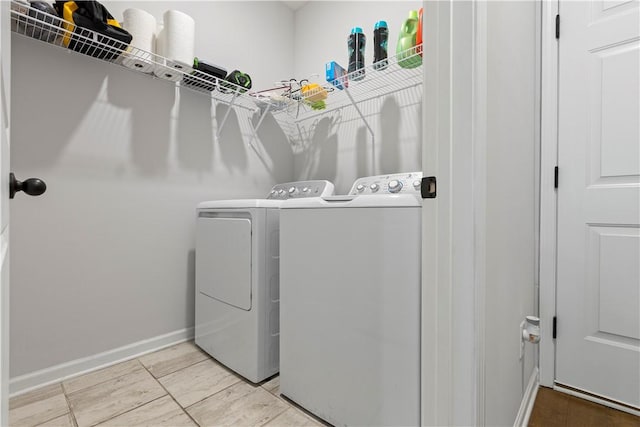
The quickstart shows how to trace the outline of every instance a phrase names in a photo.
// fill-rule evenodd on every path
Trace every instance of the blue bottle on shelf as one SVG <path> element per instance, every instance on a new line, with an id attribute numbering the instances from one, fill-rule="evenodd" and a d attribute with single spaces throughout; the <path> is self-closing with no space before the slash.
<path id="1" fill-rule="evenodd" d="M 353 27 L 348 39 L 348 44 L 349 60 L 348 71 L 351 80 L 360 80 L 365 77 L 364 62 L 364 55 L 366 42 L 366 38 L 361 27 Z"/>

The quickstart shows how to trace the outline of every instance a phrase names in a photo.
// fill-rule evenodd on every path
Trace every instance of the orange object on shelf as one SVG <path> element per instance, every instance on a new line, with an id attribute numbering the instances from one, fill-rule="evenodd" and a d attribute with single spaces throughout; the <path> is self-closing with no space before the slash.
<path id="1" fill-rule="evenodd" d="M 327 91 L 317 83 L 312 83 L 301 87 L 301 91 L 302 95 L 307 101 L 313 102 L 317 102 L 326 99 L 328 95 Z"/>
<path id="2" fill-rule="evenodd" d="M 419 8 L 419 16 L 417 29 L 416 40 L 417 52 L 421 57 L 422 55 L 422 46 L 421 46 L 423 42 L 423 8 Z"/>

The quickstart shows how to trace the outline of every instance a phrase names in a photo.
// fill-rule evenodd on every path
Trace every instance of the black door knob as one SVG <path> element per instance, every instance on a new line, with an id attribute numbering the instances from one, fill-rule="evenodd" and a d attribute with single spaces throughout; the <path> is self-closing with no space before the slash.
<path id="1" fill-rule="evenodd" d="M 37 178 L 30 178 L 24 181 L 18 181 L 13 173 L 10 173 L 10 199 L 13 199 L 16 192 L 23 191 L 27 194 L 33 196 L 38 196 L 42 194 L 46 191 L 46 186 L 45 182 Z"/>

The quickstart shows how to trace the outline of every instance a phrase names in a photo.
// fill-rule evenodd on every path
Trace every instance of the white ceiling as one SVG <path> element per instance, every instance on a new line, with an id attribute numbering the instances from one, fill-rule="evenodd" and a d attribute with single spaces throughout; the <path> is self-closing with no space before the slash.
<path id="1" fill-rule="evenodd" d="M 284 3 L 290 8 L 295 11 L 305 5 L 310 0 L 300 0 L 286 1 L 282 0 L 283 4 Z"/>

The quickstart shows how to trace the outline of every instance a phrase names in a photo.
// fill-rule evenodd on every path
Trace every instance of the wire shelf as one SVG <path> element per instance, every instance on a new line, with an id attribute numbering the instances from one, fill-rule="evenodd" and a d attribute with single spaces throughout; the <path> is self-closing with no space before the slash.
<path id="1" fill-rule="evenodd" d="M 72 50 L 103 61 L 119 65 L 130 70 L 171 82 L 187 89 L 205 94 L 220 102 L 254 111 L 257 107 L 255 98 L 248 95 L 246 89 L 197 70 L 189 66 L 147 51 L 136 48 L 121 41 L 86 28 L 82 28 L 57 16 L 46 13 L 19 0 L 11 0 L 11 28 L 14 33 L 41 41 L 68 50 Z M 261 104 L 270 103 L 266 98 Z"/>
<path id="2" fill-rule="evenodd" d="M 422 44 L 400 53 L 387 59 L 386 65 L 374 64 L 348 74 L 330 83 L 317 83 L 309 90 L 303 91 L 304 84 L 296 83 L 283 84 L 279 91 L 272 91 L 281 101 L 281 107 L 273 113 L 279 123 L 292 120 L 298 122 L 312 119 L 339 109 L 351 106 L 356 106 L 360 103 L 379 98 L 404 90 L 419 87 L 423 84 L 423 76 L 421 64 Z M 325 102 L 318 105 L 319 100 Z"/>
<path id="3" fill-rule="evenodd" d="M 422 45 L 389 57 L 384 65 L 374 64 L 346 75 L 331 83 L 286 81 L 280 83 L 277 87 L 267 90 L 249 92 L 244 88 L 195 69 L 187 65 L 159 55 L 136 48 L 124 42 L 86 28 L 82 28 L 57 16 L 43 12 L 23 0 L 11 0 L 11 26 L 14 33 L 68 50 L 75 51 L 104 62 L 115 64 L 133 71 L 177 84 L 183 88 L 203 94 L 230 106 L 218 125 L 218 137 L 233 108 L 238 107 L 254 112 L 259 109 L 261 115 L 257 125 L 252 129 L 254 134 L 252 141 L 257 137 L 257 131 L 268 113 L 273 115 L 293 146 L 302 146 L 305 138 L 300 122 L 318 117 L 346 107 L 354 107 L 368 128 L 374 147 L 375 141 L 374 132 L 360 109 L 359 104 L 405 90 L 421 86 L 423 80 L 421 62 Z"/>

